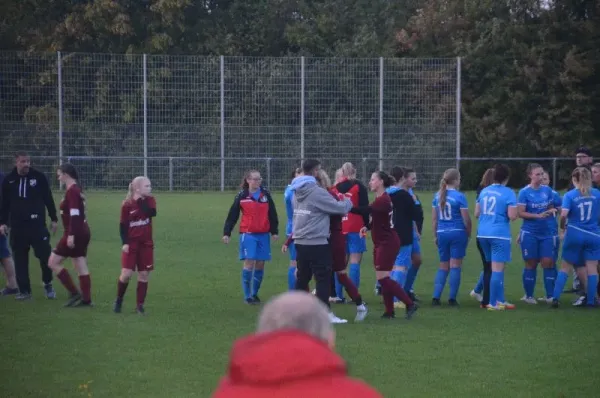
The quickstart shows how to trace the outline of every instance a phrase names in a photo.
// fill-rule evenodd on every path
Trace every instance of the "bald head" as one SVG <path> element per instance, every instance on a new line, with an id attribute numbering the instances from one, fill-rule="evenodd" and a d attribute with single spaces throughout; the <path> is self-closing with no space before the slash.
<path id="1" fill-rule="evenodd" d="M 262 310 L 259 317 L 257 331 L 259 333 L 269 332 L 286 329 L 302 331 L 320 340 L 327 342 L 333 347 L 334 335 L 334 331 L 329 320 L 328 309 L 322 302 L 312 295 L 308 293 L 300 291 L 291 291 L 279 295 L 268 301 Z"/>

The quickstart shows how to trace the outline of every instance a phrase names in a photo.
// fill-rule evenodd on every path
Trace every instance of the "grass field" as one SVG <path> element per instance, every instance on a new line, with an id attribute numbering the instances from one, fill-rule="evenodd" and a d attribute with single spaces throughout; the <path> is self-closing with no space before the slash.
<path id="1" fill-rule="evenodd" d="M 93 234 L 89 257 L 96 307 L 92 309 L 63 309 L 62 304 L 67 295 L 61 285 L 56 284 L 60 300 L 50 302 L 43 297 L 37 260 L 31 264 L 34 299 L 28 302 L 16 302 L 10 298 L 2 298 L 0 322 L 3 338 L 0 395 L 6 397 L 208 397 L 225 371 L 230 347 L 235 339 L 253 331 L 259 308 L 244 305 L 240 291 L 240 264 L 237 258 L 237 238 L 228 246 L 221 244 L 222 224 L 234 194 L 156 194 L 160 212 L 155 222 L 156 270 L 151 276 L 145 318 L 134 314 L 135 284 L 131 285 L 125 300 L 126 311 L 118 315 L 111 312 L 120 266 L 120 244 L 117 226 L 122 193 L 88 193 L 88 218 Z M 517 311 L 491 313 L 480 309 L 467 295 L 479 275 L 480 263 L 473 241 L 464 266 L 459 308 L 429 308 L 437 257 L 429 229 L 428 205 L 426 219 L 423 246 L 423 265 L 415 286 L 418 295 L 425 299 L 422 308 L 413 320 L 380 320 L 383 306 L 373 293 L 374 276 L 370 252 L 363 264 L 361 291 L 370 306 L 370 314 L 364 323 L 337 326 L 337 350 L 347 360 L 352 375 L 362 378 L 389 397 L 594 397 L 600 392 L 600 311 L 575 310 L 566 306 L 554 311 L 543 305 L 531 306 L 519 305 L 518 299 L 522 296 L 520 255 L 515 247 L 506 282 L 507 299 L 518 304 Z M 263 300 L 286 289 L 287 257 L 280 253 L 281 239 L 273 248 L 273 261 L 268 264 L 261 294 Z M 354 306 L 336 305 L 335 313 L 353 320 Z M 422 201 L 430 204 L 430 195 L 423 194 Z M 542 291 L 541 279 L 535 292 Z M 279 217 L 284 220 L 282 204 Z"/>

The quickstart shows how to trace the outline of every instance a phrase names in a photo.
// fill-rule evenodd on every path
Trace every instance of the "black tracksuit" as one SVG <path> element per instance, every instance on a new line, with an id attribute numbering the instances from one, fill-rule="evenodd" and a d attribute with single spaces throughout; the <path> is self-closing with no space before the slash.
<path id="1" fill-rule="evenodd" d="M 57 213 L 51 190 L 46 177 L 42 172 L 31 168 L 26 175 L 19 175 L 15 167 L 10 174 L 5 176 L 1 189 L 0 216 L 0 225 L 10 225 L 10 243 L 15 264 L 17 282 L 21 293 L 30 294 L 31 290 L 28 263 L 30 247 L 33 248 L 35 256 L 39 259 L 42 272 L 42 280 L 46 285 L 52 282 L 52 272 L 48 266 L 48 260 L 51 253 L 50 236 L 46 224 L 46 209 L 48 209 L 49 217 L 53 222 L 57 222 Z"/>

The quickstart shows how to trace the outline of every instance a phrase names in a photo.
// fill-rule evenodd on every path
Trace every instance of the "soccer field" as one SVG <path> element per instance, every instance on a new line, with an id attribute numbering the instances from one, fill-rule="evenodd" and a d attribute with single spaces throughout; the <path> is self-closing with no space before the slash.
<path id="1" fill-rule="evenodd" d="M 184 194 L 156 193 L 159 212 L 154 224 L 156 271 L 151 275 L 145 317 L 134 314 L 135 284 L 129 286 L 122 315 L 111 312 L 120 268 L 119 209 L 125 193 L 87 193 L 88 219 L 93 234 L 89 257 L 95 308 L 62 308 L 67 295 L 63 287 L 55 280 L 59 301 L 48 301 L 43 297 L 38 262 L 32 258 L 31 268 L 34 300 L 20 303 L 6 297 L 1 299 L 1 328 L 3 336 L 0 395 L 7 397 L 209 397 L 226 368 L 230 346 L 235 339 L 253 331 L 260 308 L 246 305 L 241 296 L 237 236 L 228 247 L 221 243 L 222 225 L 234 194 Z M 361 290 L 371 312 L 364 323 L 337 325 L 337 351 L 347 360 L 352 375 L 363 379 L 389 397 L 594 397 L 600 390 L 600 311 L 578 310 L 566 305 L 555 311 L 544 305 L 530 306 L 520 303 L 522 262 L 516 245 L 507 271 L 506 296 L 518 309 L 499 313 L 483 311 L 468 295 L 482 269 L 475 244 L 472 240 L 463 270 L 459 308 L 429 306 L 438 256 L 430 232 L 430 195 L 422 194 L 426 217 L 423 245 L 423 265 L 414 288 L 424 303 L 414 319 L 381 320 L 383 306 L 373 292 L 374 278 L 371 253 L 363 260 Z M 287 256 L 280 253 L 283 237 L 272 247 L 273 261 L 268 263 L 261 293 L 263 301 L 287 288 Z M 334 306 L 335 314 L 353 320 L 356 307 L 342 304 Z M 285 217 L 282 194 L 276 194 L 281 229 L 284 233 Z M 537 297 L 544 288 L 538 276 Z M 447 301 L 447 286 L 442 301 Z"/>

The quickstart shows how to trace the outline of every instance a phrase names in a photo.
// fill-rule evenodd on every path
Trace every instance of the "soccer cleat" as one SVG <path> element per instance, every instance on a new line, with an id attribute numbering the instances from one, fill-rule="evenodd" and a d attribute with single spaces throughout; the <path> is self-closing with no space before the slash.
<path id="1" fill-rule="evenodd" d="M 586 295 L 582 295 L 571 304 L 575 307 L 579 307 L 586 306 L 587 304 L 587 297 Z"/>
<path id="2" fill-rule="evenodd" d="M 456 299 L 449 299 L 448 302 L 449 305 L 452 306 L 459 306 L 459 304 Z"/>
<path id="3" fill-rule="evenodd" d="M 441 306 L 441 302 L 439 298 L 433 298 L 432 301 L 432 306 Z"/>
<path id="4" fill-rule="evenodd" d="M 51 283 L 44 285 L 44 288 L 47 299 L 56 299 L 56 293 Z"/>
<path id="5" fill-rule="evenodd" d="M 341 298 L 334 296 L 330 297 L 329 298 L 329 302 L 333 304 L 342 304 L 346 303 L 346 299 L 345 298 Z"/>
<path id="6" fill-rule="evenodd" d="M 540 302 L 546 302 L 547 304 L 551 304 L 553 300 L 553 298 L 551 297 L 543 297 L 536 299 Z"/>
<path id="7" fill-rule="evenodd" d="M 532 304 L 535 305 L 537 304 L 537 300 L 535 298 L 531 297 L 523 296 L 520 300 L 528 304 Z"/>
<path id="8" fill-rule="evenodd" d="M 470 296 L 475 299 L 481 303 L 483 300 L 483 296 L 479 293 L 478 293 L 471 289 Z"/>
<path id="9" fill-rule="evenodd" d="M 508 302 L 499 302 L 498 300 L 497 305 L 504 307 L 505 310 L 513 310 L 517 307 L 513 304 Z"/>
<path id="10" fill-rule="evenodd" d="M 406 308 L 405 318 L 408 320 L 409 320 L 414 316 L 418 309 L 419 308 L 417 304 L 415 303 L 413 303 L 413 305 Z"/>
<path id="11" fill-rule="evenodd" d="M 556 299 L 552 299 L 551 308 L 559 308 L 559 301 Z"/>
<path id="12" fill-rule="evenodd" d="M 17 288 L 10 288 L 6 287 L 0 291 L 0 296 L 2 296 L 15 295 L 19 293 L 19 289 Z"/>
<path id="13" fill-rule="evenodd" d="M 254 302 L 254 304 L 260 304 L 261 302 L 260 298 L 256 295 L 254 295 L 253 294 L 252 299 Z"/>
<path id="14" fill-rule="evenodd" d="M 368 313 L 368 309 L 365 304 L 360 304 L 362 305 L 357 306 L 357 313 L 355 318 L 355 322 L 362 322 L 366 317 Z"/>
<path id="15" fill-rule="evenodd" d="M 116 299 L 113 306 L 113 312 L 116 313 L 121 313 L 122 309 L 122 300 Z"/>
<path id="16" fill-rule="evenodd" d="M 249 305 L 253 305 L 256 304 L 253 298 L 252 297 L 249 297 L 245 298 L 245 303 Z"/>
<path id="17" fill-rule="evenodd" d="M 406 307 L 406 305 L 402 302 L 399 301 L 394 303 L 394 308 L 399 309 L 405 309 Z"/>
<path id="18" fill-rule="evenodd" d="M 65 304 L 64 307 L 72 307 L 76 305 L 80 300 L 81 302 L 81 294 L 77 293 L 74 294 L 70 296 L 70 297 Z"/>
<path id="19" fill-rule="evenodd" d="M 145 315 L 145 310 L 143 305 L 141 304 L 139 304 L 136 308 L 136 313 L 140 315 Z"/>
<path id="20" fill-rule="evenodd" d="M 408 296 L 410 297 L 412 301 L 417 302 L 421 301 L 420 300 L 416 295 L 414 292 L 414 291 L 411 290 L 410 292 L 407 292 Z"/>
<path id="21" fill-rule="evenodd" d="M 394 312 L 390 313 L 385 312 L 381 317 L 381 318 L 386 319 L 393 319 L 395 318 L 395 314 Z"/>
<path id="22" fill-rule="evenodd" d="M 71 307 L 75 307 L 79 308 L 90 307 L 94 307 L 94 305 L 92 301 L 91 300 L 87 301 L 80 300 Z"/>
<path id="23" fill-rule="evenodd" d="M 497 304 L 494 306 L 490 304 L 487 305 L 487 310 L 490 311 L 501 311 L 505 310 L 505 307 L 501 306 L 502 305 Z"/>
<path id="24" fill-rule="evenodd" d="M 335 324 L 344 324 L 348 322 L 347 320 L 337 317 L 333 312 L 329 312 L 329 317 L 330 323 Z"/>
<path id="25" fill-rule="evenodd" d="M 31 293 L 19 293 L 15 295 L 15 300 L 20 301 L 25 301 L 31 299 L 32 297 Z"/>

